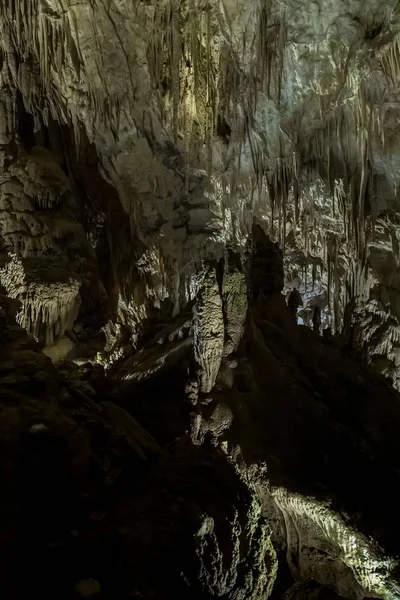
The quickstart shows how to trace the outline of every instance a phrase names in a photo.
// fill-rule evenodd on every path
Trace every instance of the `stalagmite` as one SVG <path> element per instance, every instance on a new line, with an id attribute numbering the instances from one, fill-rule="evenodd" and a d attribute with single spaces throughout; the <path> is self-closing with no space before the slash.
<path id="1" fill-rule="evenodd" d="M 206 394 L 210 392 L 214 386 L 221 362 L 224 343 L 224 327 L 222 305 L 221 297 L 219 291 L 215 270 L 211 267 L 205 274 L 205 278 L 202 284 L 202 290 L 195 307 L 193 328 L 194 338 L 194 356 L 199 368 L 199 389 L 201 393 Z"/>

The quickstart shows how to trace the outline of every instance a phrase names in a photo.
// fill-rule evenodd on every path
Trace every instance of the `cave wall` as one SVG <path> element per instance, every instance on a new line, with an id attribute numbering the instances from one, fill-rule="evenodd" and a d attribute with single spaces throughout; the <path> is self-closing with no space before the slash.
<path id="1" fill-rule="evenodd" d="M 94 297 L 84 314 L 103 313 L 103 321 L 112 320 L 107 331 L 122 325 L 131 329 L 163 303 L 177 313 L 195 295 L 195 277 L 204 260 L 221 259 L 227 242 L 243 249 L 255 214 L 288 254 L 286 291 L 297 281 L 306 307 L 321 306 L 324 325 L 340 331 L 347 302 L 354 297 L 367 301 L 371 284 L 383 277 L 369 256 L 371 247 L 396 257 L 396 228 L 392 228 L 397 210 L 398 162 L 396 139 L 397 116 L 398 6 L 394 0 L 360 2 L 299 3 L 289 0 L 259 0 L 248 7 L 246 2 L 163 1 L 146 3 L 129 0 L 78 4 L 65 0 L 12 0 L 1 8 L 3 162 L 21 165 L 20 184 L 28 189 L 41 147 L 49 148 L 46 192 L 30 191 L 50 211 L 66 211 L 50 217 L 50 225 L 25 198 L 32 223 L 23 225 L 30 240 L 27 250 L 23 244 L 16 254 L 29 258 L 56 250 L 62 236 L 74 237 L 84 256 L 72 275 L 60 274 L 50 293 L 52 308 L 25 309 L 25 323 L 34 333 L 29 311 L 42 310 L 44 325 L 39 337 L 48 346 L 72 329 L 81 300 Z M 2 227 L 6 257 L 15 251 L 19 229 L 4 223 Z M 68 202 L 54 202 L 57 184 L 68 188 Z M 53 161 L 60 164 L 68 180 L 56 184 Z M 94 300 L 105 285 L 106 291 L 101 310 Z M 384 285 L 394 292 L 392 275 L 384 275 Z M 102 257 L 113 265 L 107 273 L 101 273 Z M 13 292 L 21 299 L 23 286 L 15 282 Z M 78 344 L 76 331 L 66 346 Z M 68 281 L 72 286 L 68 294 L 61 293 Z M 97 247 L 97 263 L 89 246 Z M 82 337 L 93 341 L 94 331 Z M 82 226 L 89 244 L 84 244 Z M 57 299 L 60 292 L 67 305 Z"/>

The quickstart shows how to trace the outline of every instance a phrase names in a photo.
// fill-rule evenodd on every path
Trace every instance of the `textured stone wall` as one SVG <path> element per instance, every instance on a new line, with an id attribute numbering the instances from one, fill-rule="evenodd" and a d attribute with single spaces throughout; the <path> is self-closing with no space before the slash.
<path id="1" fill-rule="evenodd" d="M 360 2 L 350 1 L 299 4 L 293 0 L 258 0 L 249 6 L 247 2 L 162 1 L 145 3 L 128 0 L 79 4 L 64 0 L 14 0 L 2 6 L 0 16 L 3 61 L 1 118 L 5 160 L 20 161 L 21 152 L 14 147 L 32 138 L 30 145 L 49 146 L 62 162 L 69 182 L 63 183 L 77 193 L 75 178 L 86 191 L 95 177 L 81 166 L 87 162 L 89 146 L 95 157 L 94 172 L 114 190 L 111 208 L 97 196 L 78 194 L 79 218 L 55 222 L 50 237 L 46 230 L 35 242 L 55 246 L 54 238 L 84 224 L 82 215 L 90 206 L 91 218 L 85 229 L 90 241 L 104 229 L 101 250 L 112 254 L 111 312 L 114 321 L 137 323 L 151 308 L 168 299 L 177 313 L 191 297 L 191 280 L 205 260 L 222 258 L 226 241 L 243 248 L 255 213 L 290 256 L 289 270 L 297 269 L 300 290 L 312 307 L 316 301 L 336 330 L 341 328 L 345 304 L 352 297 L 368 294 L 369 281 L 378 275 L 366 262 L 372 242 L 390 252 L 397 246 L 389 225 L 397 212 L 398 162 L 396 141 L 397 121 L 398 7 L 394 0 Z M 54 198 L 54 176 L 39 196 L 47 203 Z M 37 158 L 31 158 L 26 173 L 38 183 Z M 129 282 L 134 278 L 144 283 L 130 290 Z M 54 136 L 54 123 L 63 129 L 63 136 Z M 122 228 L 127 243 L 117 247 Z M 123 228 L 113 227 L 116 218 Z M 11 233 L 3 224 L 4 236 Z"/>

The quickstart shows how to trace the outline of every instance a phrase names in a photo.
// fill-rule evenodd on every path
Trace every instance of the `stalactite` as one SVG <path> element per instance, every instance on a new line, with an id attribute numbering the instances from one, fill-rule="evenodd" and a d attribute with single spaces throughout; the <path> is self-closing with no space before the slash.
<path id="1" fill-rule="evenodd" d="M 400 36 L 396 34 L 396 36 L 392 42 L 382 49 L 380 58 L 382 67 L 383 69 L 393 81 L 399 80 L 400 74 Z"/>
<path id="2" fill-rule="evenodd" d="M 213 151 L 212 151 L 214 127 L 213 119 L 214 111 L 213 93 L 212 70 L 211 41 L 212 37 L 211 26 L 211 6 L 207 5 L 205 12 L 205 20 L 206 22 L 205 26 L 206 34 L 206 125 L 205 123 L 206 131 L 207 163 L 207 172 L 209 181 L 211 181 L 212 163 L 212 159 Z"/>
<path id="3" fill-rule="evenodd" d="M 180 83 L 180 63 L 181 59 L 180 48 L 179 23 L 179 9 L 176 0 L 170 0 L 168 19 L 170 23 L 170 32 L 169 30 L 170 39 L 168 40 L 170 48 L 170 73 L 172 88 L 172 129 L 175 143 L 177 142 L 177 138 L 179 126 Z"/>
<path id="4" fill-rule="evenodd" d="M 375 227 L 367 227 L 365 210 L 371 167 L 370 158 L 372 138 L 379 134 L 382 140 L 385 105 L 385 92 L 368 91 L 353 75 L 363 57 L 355 44 L 348 48 L 343 41 L 332 48 L 332 86 L 329 92 L 312 90 L 311 96 L 316 105 L 315 115 L 307 116 L 303 107 L 293 120 L 293 127 L 279 133 L 278 143 L 268 137 L 259 122 L 266 98 L 279 107 L 284 86 L 285 64 L 288 46 L 286 16 L 276 12 L 271 0 L 254 0 L 249 8 L 250 22 L 234 30 L 230 21 L 230 5 L 222 0 L 218 2 L 165 0 L 147 8 L 153 25 L 148 28 L 147 63 L 152 87 L 151 98 L 157 102 L 161 126 L 172 135 L 177 145 L 183 133 L 186 196 L 189 197 L 189 177 L 196 130 L 203 143 L 201 161 L 205 160 L 209 183 L 212 175 L 214 138 L 218 113 L 230 126 L 228 176 L 230 197 L 247 186 L 249 201 L 254 204 L 256 188 L 260 199 L 266 185 L 269 199 L 269 226 L 272 234 L 277 234 L 284 251 L 287 238 L 288 220 L 292 220 L 293 234 L 302 238 L 300 243 L 307 261 L 313 257 L 316 243 L 322 244 L 321 252 L 329 263 L 328 277 L 334 303 L 341 284 L 337 279 L 338 258 L 330 245 L 330 230 L 319 237 L 315 230 L 325 227 L 316 202 L 303 196 L 313 178 L 320 177 L 330 192 L 330 217 L 340 227 L 337 212 L 343 221 L 344 241 L 339 253 L 357 256 L 362 274 L 369 240 Z M 112 132 L 118 142 L 120 115 L 126 111 L 128 99 L 107 89 L 107 82 L 99 67 L 97 75 L 102 85 L 92 87 L 80 49 L 73 9 L 53 19 L 36 0 L 11 0 L 0 5 L 0 20 L 5 23 L 13 39 L 18 60 L 7 53 L 9 76 L 23 92 L 27 111 L 37 114 L 40 110 L 46 123 L 52 115 L 58 123 L 72 122 L 77 149 L 80 141 L 81 117 L 71 112 L 57 85 L 71 68 L 78 81 L 84 82 L 88 110 L 94 113 L 94 129 Z M 400 76 L 399 39 L 397 35 L 392 42 L 372 53 L 395 82 Z M 32 56 L 40 71 L 40 84 L 23 66 Z M 56 194 L 38 195 L 36 201 L 45 207 L 60 200 Z M 352 293 L 359 291 L 362 281 L 352 270 Z M 307 126 L 314 117 L 319 121 L 313 135 L 307 136 Z M 254 176 L 246 173 L 248 152 L 250 152 Z M 355 160 L 351 140 L 355 135 L 357 142 L 357 155 Z M 141 2 L 134 1 L 131 9 L 139 15 Z M 313 288 L 316 274 L 313 266 Z M 96 38 L 95 23 L 92 37 Z M 98 5 L 92 1 L 91 10 Z M 302 130 L 303 117 L 307 122 Z"/>
<path id="5" fill-rule="evenodd" d="M 283 242 L 282 243 L 282 250 L 285 254 L 286 242 L 286 237 L 287 215 L 288 193 L 287 171 L 284 165 L 283 172 L 283 178 L 282 185 L 283 189 L 282 198 L 283 228 L 282 237 Z"/>
<path id="6" fill-rule="evenodd" d="M 312 292 L 314 292 L 316 279 L 317 275 L 317 267 L 316 263 L 313 263 L 312 268 Z"/>

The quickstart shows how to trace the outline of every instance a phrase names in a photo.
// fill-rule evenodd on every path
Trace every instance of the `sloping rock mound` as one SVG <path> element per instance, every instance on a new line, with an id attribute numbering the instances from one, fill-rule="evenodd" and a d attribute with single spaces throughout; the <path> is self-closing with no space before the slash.
<path id="1" fill-rule="evenodd" d="M 204 599 L 216 596 L 234 600 L 268 597 L 276 575 L 276 556 L 270 541 L 270 529 L 261 514 L 261 506 L 218 449 L 194 447 L 189 437 L 183 436 L 172 444 L 159 443 L 130 415 L 105 396 L 97 395 L 90 382 L 96 379 L 84 378 L 75 365 L 64 363 L 58 371 L 13 319 L 17 309 L 15 302 L 0 295 L 0 334 L 0 474 L 2 485 L 0 520 L 0 593 L 10 600 L 34 594 L 42 598 L 69 598 L 80 597 L 164 599 L 177 596 Z"/>

